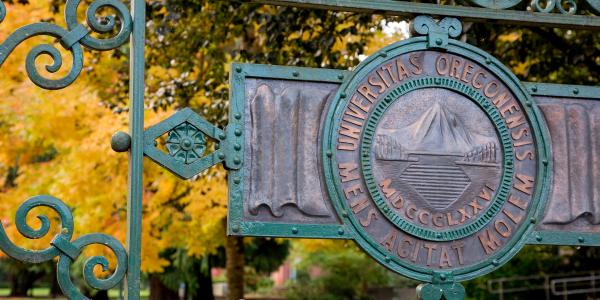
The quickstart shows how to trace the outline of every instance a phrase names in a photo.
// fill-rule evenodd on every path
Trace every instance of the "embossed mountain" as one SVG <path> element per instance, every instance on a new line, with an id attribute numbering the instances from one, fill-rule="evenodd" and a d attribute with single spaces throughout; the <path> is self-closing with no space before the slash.
<path id="1" fill-rule="evenodd" d="M 453 153 L 462 154 L 471 150 L 484 139 L 488 139 L 477 134 L 469 132 L 466 127 L 458 117 L 444 106 L 436 102 L 428 109 L 413 123 L 402 129 L 404 136 L 408 136 L 413 144 L 407 148 L 414 151 L 422 151 L 442 153 Z"/>

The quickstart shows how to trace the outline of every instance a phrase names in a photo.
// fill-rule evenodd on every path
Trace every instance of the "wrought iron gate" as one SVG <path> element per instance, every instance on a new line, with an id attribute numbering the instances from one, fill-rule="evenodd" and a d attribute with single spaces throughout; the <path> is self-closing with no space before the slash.
<path id="1" fill-rule="evenodd" d="M 49 196 L 36 196 L 25 201 L 17 211 L 15 224 L 19 232 L 27 238 L 36 239 L 46 236 L 49 231 L 49 218 L 40 215 L 41 229 L 33 229 L 25 221 L 30 209 L 41 206 L 53 209 L 60 215 L 62 230 L 45 250 L 35 251 L 19 248 L 11 241 L 0 225 L 0 249 L 12 258 L 31 263 L 38 263 L 58 258 L 58 280 L 65 295 L 71 299 L 85 298 L 71 281 L 70 266 L 86 245 L 101 244 L 113 249 L 118 263 L 112 275 L 105 279 L 96 278 L 92 269 L 98 265 L 109 268 L 105 257 L 93 257 L 85 263 L 84 279 L 94 289 L 107 290 L 126 280 L 126 299 L 139 299 L 140 285 L 142 198 L 142 159 L 146 156 L 182 178 L 190 178 L 220 162 L 230 171 L 229 182 L 230 192 L 229 233 L 235 235 L 258 235 L 292 237 L 342 238 L 357 239 L 360 232 L 346 221 L 314 224 L 306 220 L 278 223 L 244 219 L 244 164 L 247 159 L 245 133 L 245 87 L 250 77 L 329 84 L 340 103 L 348 96 L 342 89 L 349 89 L 358 82 L 354 73 L 347 71 L 237 64 L 232 67 L 230 123 L 225 129 L 217 128 L 189 109 L 181 110 L 171 117 L 144 130 L 145 6 L 145 0 L 132 0 L 130 9 L 119 0 L 96 0 L 91 2 L 86 13 L 86 27 L 76 14 L 82 0 L 67 0 L 64 15 L 67 28 L 44 22 L 27 25 L 17 30 L 0 44 L 0 66 L 20 43 L 34 36 L 43 35 L 55 37 L 73 58 L 73 65 L 67 75 L 59 79 L 46 79 L 36 70 L 35 61 L 39 55 L 49 55 L 54 61 L 46 71 L 55 72 L 62 66 L 61 55 L 55 45 L 43 44 L 35 47 L 27 54 L 26 69 L 30 80 L 43 89 L 62 89 L 74 82 L 84 66 L 82 47 L 104 52 L 130 43 L 129 133 L 117 132 L 110 142 L 114 151 L 129 153 L 129 172 L 127 218 L 127 242 L 125 247 L 112 237 L 100 234 L 88 234 L 73 240 L 74 221 L 70 209 L 59 199 Z M 535 0 L 523 11 L 509 9 L 520 4 L 523 0 L 471 0 L 464 6 L 385 0 L 257 0 L 253 2 L 310 8 L 396 15 L 430 15 L 450 17 L 439 22 L 424 16 L 417 17 L 415 33 L 422 36 L 412 40 L 414 49 L 471 55 L 476 62 L 503 71 L 499 62 L 477 50 L 451 40 L 462 32 L 459 20 L 481 22 L 492 21 L 511 24 L 599 30 L 600 26 L 600 0 L 547 0 L 544 5 Z M 507 72 L 500 78 L 506 80 L 516 93 L 523 93 L 524 105 L 530 108 L 530 117 L 535 120 L 540 114 L 530 100 L 543 96 L 579 99 L 600 99 L 600 87 L 557 85 L 514 82 L 514 76 Z M 600 237 L 596 231 L 587 232 L 534 229 L 534 225 L 543 215 L 543 207 L 531 213 L 530 228 L 517 245 L 532 244 L 579 245 L 600 245 Z M 410 277 L 423 278 L 434 284 L 422 286 L 421 298 L 438 299 L 444 294 L 448 299 L 462 299 L 464 292 L 454 281 L 451 273 L 433 271 L 426 274 L 397 267 L 400 272 L 408 272 Z M 479 101 L 474 92 L 456 82 L 429 78 L 409 82 L 409 88 L 442 87 L 470 94 L 473 101 Z M 446 241 L 468 234 L 457 230 L 438 233 L 402 223 L 406 231 L 429 240 Z M 180 149 L 169 154 L 158 151 L 153 142 L 159 135 L 185 130 L 172 141 Z M 219 145 L 213 153 L 203 157 L 194 154 L 197 147 L 204 147 L 207 136 Z M 392 47 L 375 55 L 374 62 L 403 52 Z M 116 16 L 102 21 L 95 17 L 104 7 L 116 11 Z M 466 277 L 485 273 L 505 262 L 492 259 L 488 270 L 476 269 Z M 96 39 L 89 34 L 112 32 L 118 26 L 118 35 L 104 39 Z M 374 252 L 368 252 L 383 264 L 392 264 L 394 259 Z M 543 156 L 541 171 L 548 176 L 552 163 L 547 156 Z M 539 127 L 539 138 L 542 142 L 547 136 L 544 125 L 535 121 L 531 125 Z M 335 206 L 340 218 L 348 219 L 347 207 Z M 324 150 L 321 159 L 325 161 L 336 156 L 331 150 Z M 549 153 L 549 143 L 540 142 L 540 154 Z M 0 0 L 0 23 L 8 13 Z M 331 174 L 324 179 L 331 182 L 335 176 Z M 362 160 L 363 165 L 370 168 L 369 161 Z M 364 242 L 364 248 L 377 247 Z M 331 196 L 336 189 L 328 186 Z M 543 177 L 547 188 L 549 177 Z M 481 100 L 482 107 L 489 107 Z M 458 174 L 453 168 L 449 173 Z"/>

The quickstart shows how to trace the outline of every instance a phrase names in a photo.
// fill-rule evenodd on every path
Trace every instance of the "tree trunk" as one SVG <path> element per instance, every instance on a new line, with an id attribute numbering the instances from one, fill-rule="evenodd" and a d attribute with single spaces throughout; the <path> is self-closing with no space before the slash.
<path id="1" fill-rule="evenodd" d="M 51 283 L 50 290 L 50 294 L 51 298 L 57 298 L 62 295 L 62 292 L 58 283 L 57 276 L 57 267 L 56 265 L 53 261 L 50 265 L 51 265 L 51 272 L 49 275 Z"/>
<path id="2" fill-rule="evenodd" d="M 239 300 L 244 298 L 244 267 L 245 263 L 244 258 L 244 252 L 243 237 L 230 236 L 226 238 L 225 247 L 228 291 L 227 300 Z"/>
<path id="3" fill-rule="evenodd" d="M 42 272 L 34 272 L 29 269 L 29 265 L 21 262 L 15 261 L 11 261 L 10 264 L 14 264 L 12 270 L 9 276 L 11 284 L 11 290 L 10 297 L 28 297 L 28 291 L 33 288 L 35 281 L 45 274 Z"/>
<path id="4" fill-rule="evenodd" d="M 173 291 L 164 285 L 158 276 L 151 274 L 149 276 L 150 291 L 150 295 L 149 300 L 179 300 L 178 291 Z"/>
<path id="5" fill-rule="evenodd" d="M 100 291 L 98 291 L 95 295 L 91 297 L 91 300 L 109 300 L 108 293 L 108 291 L 104 290 Z"/>
<path id="6" fill-rule="evenodd" d="M 214 300 L 213 288 L 212 283 L 212 276 L 211 271 L 212 267 L 211 262 L 211 258 L 205 258 L 207 264 L 206 268 L 202 268 L 203 260 L 197 259 L 195 261 L 194 268 L 197 272 L 198 280 L 198 289 L 196 293 L 192 298 L 194 300 Z"/>

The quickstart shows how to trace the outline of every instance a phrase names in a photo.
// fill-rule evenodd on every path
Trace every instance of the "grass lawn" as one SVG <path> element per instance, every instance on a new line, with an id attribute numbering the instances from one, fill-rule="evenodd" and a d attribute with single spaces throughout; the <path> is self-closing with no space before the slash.
<path id="1" fill-rule="evenodd" d="M 8 296 L 10 293 L 10 289 L 6 288 L 0 288 L 0 299 L 22 300 L 23 299 L 50 299 L 49 295 L 50 289 L 48 288 L 33 288 L 33 297 L 23 298 L 9 298 Z M 114 289 L 109 291 L 109 297 L 112 299 L 118 299 L 119 293 L 119 289 Z M 141 299 L 148 299 L 149 295 L 149 291 L 144 289 L 141 293 Z M 62 297 L 60 298 L 53 298 L 55 299 L 66 300 L 66 298 Z"/>

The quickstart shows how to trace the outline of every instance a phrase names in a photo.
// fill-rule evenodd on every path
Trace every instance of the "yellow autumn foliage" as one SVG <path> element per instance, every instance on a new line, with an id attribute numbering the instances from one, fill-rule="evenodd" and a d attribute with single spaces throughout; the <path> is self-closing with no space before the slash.
<path id="1" fill-rule="evenodd" d="M 31 48 L 41 42 L 53 42 L 46 37 L 37 37 L 18 47 L 1 68 L 0 85 L 0 218 L 10 238 L 20 246 L 30 249 L 46 248 L 54 234 L 59 230 L 57 215 L 45 209 L 35 209 L 28 217 L 28 223 L 36 229 L 39 224 L 36 215 L 43 212 L 54 218 L 53 231 L 45 238 L 33 241 L 22 237 L 13 226 L 15 213 L 20 204 L 30 197 L 41 194 L 54 196 L 62 200 L 72 209 L 75 221 L 74 239 L 84 234 L 98 232 L 113 236 L 124 244 L 126 237 L 127 177 L 128 161 L 126 153 L 114 153 L 110 147 L 110 136 L 118 130 L 127 131 L 128 113 L 116 114 L 100 103 L 98 92 L 110 90 L 111 79 L 101 81 L 108 86 L 98 88 L 98 82 L 91 82 L 91 77 L 84 70 L 73 85 L 58 91 L 47 91 L 37 87 L 27 78 L 24 66 L 25 57 Z M 169 262 L 158 255 L 165 249 L 171 247 L 185 248 L 192 255 L 200 256 L 213 251 L 224 242 L 227 191 L 224 170 L 217 168 L 210 169 L 208 175 L 194 180 L 181 180 L 146 158 L 144 162 L 142 249 L 142 270 L 148 272 L 161 272 Z M 6 20 L 0 26 L 0 41 L 4 39 L 18 27 L 50 18 L 49 2 L 45 0 L 33 0 L 27 6 L 7 5 L 8 12 Z M 110 56 L 105 54 L 99 64 L 92 63 L 91 54 L 85 53 L 84 66 L 94 66 L 93 72 L 104 77 L 115 76 Z M 148 111 L 144 112 L 146 127 L 157 123 L 171 115 L 175 111 Z M 178 75 L 167 73 L 173 71 L 151 68 L 148 72 L 155 81 Z M 85 255 L 108 254 L 109 261 L 115 258 L 104 247 L 91 247 Z M 64 51 L 62 72 L 70 67 L 69 52 Z M 9 174 L 15 168 L 19 169 L 15 182 L 8 182 Z M 39 70 L 50 61 L 46 56 L 38 60 Z M 57 14 L 52 17 L 60 24 L 62 16 Z M 207 99 L 197 99 L 203 103 Z"/>

